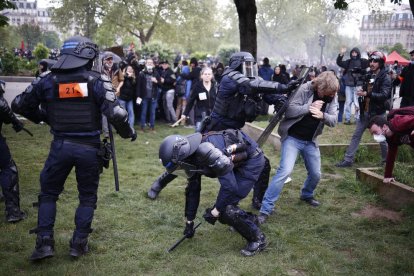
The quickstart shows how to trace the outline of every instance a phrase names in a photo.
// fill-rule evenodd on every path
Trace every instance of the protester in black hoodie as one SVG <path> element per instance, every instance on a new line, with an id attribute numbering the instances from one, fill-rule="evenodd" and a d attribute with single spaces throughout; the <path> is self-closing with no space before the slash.
<path id="1" fill-rule="evenodd" d="M 345 110 L 345 124 L 350 124 L 351 116 L 351 107 L 353 102 L 355 106 L 355 119 L 358 120 L 359 118 L 359 109 L 358 98 L 356 94 L 362 85 L 362 81 L 360 78 L 369 66 L 369 63 L 367 59 L 361 58 L 361 54 L 359 48 L 353 48 L 350 53 L 350 59 L 343 61 L 344 53 L 346 52 L 346 48 L 342 48 L 338 56 L 336 61 L 337 65 L 346 70 L 345 79 L 345 91 L 346 95 Z"/>

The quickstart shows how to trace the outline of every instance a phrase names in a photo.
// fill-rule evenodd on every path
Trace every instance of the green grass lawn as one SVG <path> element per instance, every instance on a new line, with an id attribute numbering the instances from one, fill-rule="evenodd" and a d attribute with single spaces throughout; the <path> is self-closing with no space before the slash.
<path id="1" fill-rule="evenodd" d="M 114 192 L 114 181 L 112 169 L 105 170 L 101 177 L 98 204 L 93 224 L 94 231 L 90 236 L 90 253 L 76 261 L 70 259 L 68 253 L 69 243 L 74 227 L 74 212 L 78 203 L 75 178 L 73 171 L 65 184 L 65 189 L 58 202 L 57 218 L 55 228 L 56 256 L 34 265 L 27 260 L 35 246 L 35 235 L 28 235 L 29 230 L 36 227 L 37 210 L 30 205 L 36 200 L 39 189 L 39 176 L 48 152 L 51 138 L 48 125 L 25 124 L 36 136 L 30 137 L 24 133 L 14 133 L 10 126 L 4 126 L 3 131 L 19 169 L 22 209 L 28 213 L 28 219 L 17 224 L 7 224 L 3 218 L 0 223 L 0 275 L 212 275 L 412 275 L 414 271 L 414 208 L 403 209 L 403 220 L 397 223 L 382 219 L 369 219 L 352 215 L 368 205 L 387 207 L 373 193 L 355 179 L 355 169 L 336 169 L 333 164 L 338 161 L 339 156 L 322 156 L 322 178 L 315 195 L 323 204 L 318 208 L 310 207 L 299 201 L 299 192 L 306 175 L 303 162 L 299 159 L 292 176 L 293 181 L 284 188 L 275 213 L 262 228 L 270 244 L 263 253 L 251 258 L 242 257 L 238 251 L 246 244 L 239 234 L 229 231 L 229 227 L 218 222 L 214 227 L 201 219 L 204 209 L 214 204 L 219 184 L 213 179 L 203 178 L 201 201 L 197 221 L 203 221 L 193 239 L 185 241 L 171 253 L 165 252 L 182 234 L 184 227 L 184 199 L 185 179 L 178 178 L 162 191 L 158 200 L 152 201 L 146 198 L 146 193 L 153 180 L 164 171 L 158 160 L 158 146 L 164 137 L 172 133 L 191 134 L 193 129 L 177 128 L 173 129 L 161 124 L 156 125 L 157 133 L 140 134 L 135 142 L 116 138 L 118 164 L 120 179 L 120 192 Z M 273 176 L 279 160 L 279 154 L 266 144 L 264 151 L 271 161 Z M 370 157 L 360 159 L 367 164 L 376 164 L 379 160 L 379 153 L 371 153 Z M 240 203 L 242 208 L 255 212 L 250 208 L 251 195 Z M 337 139 L 345 137 L 340 131 L 335 133 Z"/>

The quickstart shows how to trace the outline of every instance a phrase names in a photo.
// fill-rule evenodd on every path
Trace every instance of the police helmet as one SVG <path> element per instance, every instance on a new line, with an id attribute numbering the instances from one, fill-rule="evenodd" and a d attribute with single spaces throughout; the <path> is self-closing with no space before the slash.
<path id="1" fill-rule="evenodd" d="M 5 89 L 6 83 L 2 80 L 0 80 L 0 95 L 1 95 L 5 93 Z"/>
<path id="2" fill-rule="evenodd" d="M 65 40 L 60 52 L 61 54 L 57 62 L 53 65 L 51 69 L 70 69 L 79 68 L 89 64 L 87 63 L 96 58 L 98 54 L 98 46 L 89 39 L 85 37 L 79 36 L 74 36 Z"/>
<path id="3" fill-rule="evenodd" d="M 180 164 L 180 161 L 182 161 L 194 153 L 197 149 L 201 142 L 202 136 L 200 133 L 195 133 L 187 136 L 175 135 L 171 135 L 166 137 L 161 144 L 159 150 L 159 157 L 163 165 L 167 170 L 168 172 L 172 172 L 178 168 Z"/>
<path id="4" fill-rule="evenodd" d="M 246 52 L 238 52 L 233 54 L 230 58 L 228 67 L 223 74 L 223 75 L 231 72 L 232 71 L 238 71 L 245 75 L 245 76 L 250 78 L 254 78 L 258 76 L 258 73 L 257 64 L 254 57 L 250 53 Z"/>

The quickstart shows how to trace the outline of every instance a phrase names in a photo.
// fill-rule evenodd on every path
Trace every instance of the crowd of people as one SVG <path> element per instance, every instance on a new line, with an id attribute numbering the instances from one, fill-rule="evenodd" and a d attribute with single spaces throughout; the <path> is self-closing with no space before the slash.
<path id="1" fill-rule="evenodd" d="M 75 215 L 75 228 L 70 244 L 70 255 L 78 258 L 89 251 L 88 240 L 97 203 L 97 191 L 106 153 L 102 151 L 101 136 L 110 137 L 112 125 L 122 138 L 136 139 L 135 120 L 139 125 L 139 131 L 155 133 L 156 119 L 162 119 L 169 124 L 180 122 L 194 127 L 195 133 L 187 136 L 171 135 L 165 138 L 159 147 L 159 156 L 166 171 L 149 187 L 148 198 L 156 199 L 161 190 L 177 177 L 174 173 L 178 170 L 185 170 L 187 178 L 184 236 L 191 238 L 195 233 L 194 220 L 199 206 L 202 176 L 217 178 L 220 186 L 216 200 L 203 216 L 207 222 L 214 225 L 217 221 L 230 226 L 248 242 L 240 251 L 243 256 L 253 256 L 267 247 L 266 237 L 260 227 L 272 214 L 286 180 L 292 172 L 298 155 L 303 157 L 308 174 L 298 198 L 309 206 L 317 207 L 322 203 L 315 198 L 315 192 L 321 176 L 321 157 L 317 139 L 325 126 L 333 127 L 343 119 L 338 97 L 343 93 L 344 121 L 349 125 L 351 116 L 351 104 L 355 105 L 356 128 L 343 160 L 335 166 L 351 167 L 363 132 L 367 129 L 381 145 L 381 156 L 386 166 L 384 182 L 393 182 L 392 171 L 398 146 L 405 143 L 414 146 L 413 84 L 414 51 L 410 52 L 413 62 L 392 79 L 386 67 L 386 56 L 380 51 L 369 52 L 368 59 L 362 59 L 358 48 L 351 49 L 349 60 L 343 60 L 346 50 L 342 48 L 337 59 L 337 65 L 344 69 L 340 75 L 324 66 L 310 70 L 306 66 L 278 64 L 272 69 L 268 58 L 264 58 L 259 69 L 254 57 L 249 52 L 237 52 L 231 56 L 228 66 L 218 63 L 211 67 L 207 62 L 201 67 L 196 58 L 174 62 L 152 58 L 141 59 L 131 52 L 125 60 L 115 63 L 115 55 L 109 52 L 102 56 L 100 72 L 92 71 L 93 63 L 99 55 L 98 46 L 85 37 L 74 36 L 64 42 L 59 59 L 50 67 L 46 67 L 25 91 L 13 100 L 11 110 L 3 97 L 4 89 L 0 90 L 0 125 L 11 123 L 17 132 L 24 128 L 13 112 L 17 113 L 36 123 L 47 122 L 54 136 L 49 155 L 40 176 L 38 226 L 30 232 L 37 234 L 36 245 L 30 259 L 36 261 L 54 256 L 54 224 L 56 216 L 56 202 L 63 190 L 65 180 L 74 166 L 78 182 L 79 202 Z M 269 161 L 256 141 L 241 130 L 245 123 L 253 121 L 261 114 L 268 114 L 268 105 L 273 105 L 277 115 L 282 115 L 278 130 L 281 137 L 281 160 L 275 175 L 269 180 L 271 170 Z M 16 222 L 25 218 L 26 214 L 20 210 L 18 187 L 17 169 L 4 138 L 0 134 L 0 146 L 7 154 L 0 157 L 0 177 L 6 204 L 6 217 L 9 222 Z M 387 101 L 390 97 L 393 83 L 401 84 L 400 92 L 407 107 L 390 112 L 391 116 L 386 117 Z M 239 208 L 239 203 L 252 191 L 253 195 L 252 206 L 260 212 L 256 215 Z M 309 73 L 304 76 L 299 74 L 304 70 Z"/>

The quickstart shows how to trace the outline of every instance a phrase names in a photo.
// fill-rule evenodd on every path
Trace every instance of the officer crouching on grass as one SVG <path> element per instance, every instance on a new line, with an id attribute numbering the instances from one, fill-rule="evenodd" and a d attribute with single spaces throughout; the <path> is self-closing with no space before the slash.
<path id="1" fill-rule="evenodd" d="M 274 104 L 276 112 L 282 108 L 288 100 L 284 94 L 294 90 L 300 84 L 300 80 L 285 85 L 277 82 L 265 81 L 258 76 L 257 64 L 253 56 L 247 52 L 237 52 L 232 55 L 229 61 L 229 65 L 223 73 L 213 109 L 210 117 L 201 123 L 205 125 L 201 131 L 203 133 L 210 131 L 221 131 L 227 129 L 240 129 L 248 122 L 253 122 L 261 112 L 259 103 L 263 100 L 269 104 Z M 268 159 L 265 157 L 265 164 L 262 173 L 255 184 L 252 202 L 252 206 L 256 209 L 260 209 L 261 202 L 268 185 L 271 167 Z M 164 172 L 151 186 L 148 192 L 148 197 L 152 199 L 156 199 L 161 191 L 170 182 L 176 178 L 176 175 Z"/>
<path id="2" fill-rule="evenodd" d="M 6 99 L 2 96 L 5 92 L 5 82 L 0 80 L 0 183 L 6 207 L 6 220 L 9 222 L 17 222 L 26 218 L 26 214 L 20 210 L 19 181 L 18 176 L 18 171 L 15 162 L 11 156 L 10 151 L 6 143 L 6 139 L 2 136 L 1 131 L 3 123 L 8 124 L 12 123 L 14 131 L 18 132 L 23 129 L 23 124 L 19 121 L 11 110 Z"/>
<path id="3" fill-rule="evenodd" d="M 88 252 L 88 236 L 92 231 L 91 225 L 96 207 L 99 176 L 102 171 L 103 160 L 98 154 L 100 153 L 101 113 L 107 116 L 108 120 L 115 128 L 121 137 L 136 140 L 136 132 L 128 125 L 128 114 L 120 105 L 117 100 L 110 80 L 105 76 L 91 70 L 94 60 L 98 55 L 98 46 L 86 37 L 74 36 L 65 41 L 61 50 L 61 55 L 57 62 L 52 67 L 50 73 L 46 72 L 42 74 L 21 94 L 16 97 L 12 104 L 13 111 L 22 115 L 36 123 L 43 121 L 49 124 L 54 138 L 51 144 L 50 152 L 40 176 L 41 188 L 39 196 L 38 220 L 37 228 L 31 231 L 37 234 L 36 246 L 29 260 L 35 261 L 54 256 L 54 233 L 53 229 L 56 215 L 56 202 L 64 188 L 65 180 L 74 166 L 79 194 L 79 203 L 75 215 L 75 229 L 70 244 L 70 256 L 78 257 Z"/>
<path id="4" fill-rule="evenodd" d="M 215 203 L 212 208 L 207 208 L 203 217 L 209 223 L 214 225 L 217 220 L 224 224 L 232 226 L 249 243 L 240 251 L 243 256 L 252 256 L 266 248 L 266 238 L 257 225 L 257 217 L 239 208 L 238 203 L 247 196 L 253 187 L 263 169 L 265 161 L 263 153 L 255 142 L 240 130 L 227 129 L 223 131 L 211 132 L 204 135 L 197 133 L 186 136 L 172 135 L 166 137 L 160 145 L 159 156 L 164 166 L 169 173 L 179 170 L 185 170 L 188 180 L 188 184 L 186 188 L 186 199 L 185 208 L 186 226 L 183 234 L 190 238 L 194 236 L 194 221 L 200 201 L 201 181 L 201 174 L 213 178 L 218 178 L 220 185 L 219 192 Z"/>

